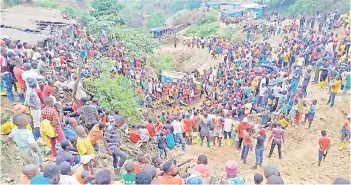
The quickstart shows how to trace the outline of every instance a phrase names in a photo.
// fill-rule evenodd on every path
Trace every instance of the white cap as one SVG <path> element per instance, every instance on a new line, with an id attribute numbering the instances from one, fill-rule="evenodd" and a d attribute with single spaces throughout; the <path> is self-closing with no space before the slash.
<path id="1" fill-rule="evenodd" d="M 86 164 L 90 162 L 92 159 L 93 158 L 89 155 L 83 155 L 81 158 L 81 162 L 82 164 Z"/>

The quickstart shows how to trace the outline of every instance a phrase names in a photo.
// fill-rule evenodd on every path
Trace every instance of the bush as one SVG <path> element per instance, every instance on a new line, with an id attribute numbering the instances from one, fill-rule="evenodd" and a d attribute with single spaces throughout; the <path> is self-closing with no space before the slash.
<path id="1" fill-rule="evenodd" d="M 152 13 L 148 18 L 147 26 L 148 28 L 152 28 L 163 27 L 165 20 L 164 16 L 160 13 Z"/>
<path id="2" fill-rule="evenodd" d="M 93 79 L 89 81 L 84 81 L 84 86 L 95 94 L 95 97 L 99 98 L 99 100 L 103 106 L 111 110 L 115 110 L 118 109 L 121 115 L 125 117 L 128 121 L 128 123 L 136 124 L 140 124 L 142 120 L 141 114 L 139 110 L 139 105 L 144 97 L 140 96 L 137 96 L 134 88 L 131 81 L 127 78 L 123 76 L 120 76 L 116 78 L 110 78 L 109 74 L 109 70 L 115 63 L 106 59 L 102 59 L 98 60 L 93 60 L 92 63 L 93 65 L 98 67 L 102 73 L 98 77 Z"/>
<path id="3" fill-rule="evenodd" d="M 22 1 L 20 0 L 3 0 L 1 3 L 2 8 L 4 5 L 10 6 L 14 6 L 17 5 Z"/>
<path id="4" fill-rule="evenodd" d="M 155 55 L 157 54 L 153 54 L 149 59 L 150 62 L 152 67 L 155 69 L 157 75 L 160 75 L 162 71 L 174 71 L 175 67 L 174 61 L 173 60 L 170 56 L 161 54 Z"/>
<path id="5" fill-rule="evenodd" d="M 194 24 L 189 26 L 186 31 L 185 36 L 203 37 L 205 37 L 214 34 L 218 31 L 219 27 L 217 24 L 213 23 L 209 23 L 205 24 Z"/>
<path id="6" fill-rule="evenodd" d="M 57 9 L 61 8 L 61 5 L 56 2 L 56 0 L 38 0 L 40 1 L 35 1 L 35 5 L 45 8 L 50 8 Z"/>
<path id="7" fill-rule="evenodd" d="M 218 16 L 216 12 L 212 11 L 205 16 L 201 18 L 195 23 L 200 24 L 212 23 L 217 22 L 218 18 Z"/>

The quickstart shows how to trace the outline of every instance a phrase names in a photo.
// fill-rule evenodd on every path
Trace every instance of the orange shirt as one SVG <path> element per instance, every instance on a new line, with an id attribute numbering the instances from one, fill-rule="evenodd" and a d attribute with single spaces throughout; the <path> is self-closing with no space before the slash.
<path id="1" fill-rule="evenodd" d="M 87 182 L 87 179 L 82 177 L 82 174 L 84 170 L 83 167 L 83 165 L 80 165 L 77 169 L 73 176 L 74 176 L 79 183 L 84 184 Z"/>
<path id="2" fill-rule="evenodd" d="M 200 117 L 201 116 L 197 115 L 193 118 L 194 120 L 195 125 L 200 121 Z"/>
<path id="3" fill-rule="evenodd" d="M 96 126 L 95 124 L 89 133 L 88 136 L 90 140 L 92 145 L 98 144 L 103 135 L 103 130 L 101 130 L 100 131 L 99 126 L 97 123 Z"/>
<path id="4" fill-rule="evenodd" d="M 184 122 L 185 132 L 192 132 L 192 128 L 195 124 L 193 119 L 185 119 Z"/>
<path id="5" fill-rule="evenodd" d="M 239 137 L 244 138 L 244 132 L 248 126 L 249 125 L 243 122 L 240 122 L 238 126 Z"/>
<path id="6" fill-rule="evenodd" d="M 24 71 L 21 69 L 17 67 L 13 67 L 15 68 L 13 69 L 14 75 L 16 79 L 19 84 L 19 85 L 21 88 L 25 88 L 26 87 L 25 82 L 22 78 L 21 75 Z"/>
<path id="7" fill-rule="evenodd" d="M 319 148 L 320 151 L 325 151 L 330 143 L 331 141 L 332 140 L 328 137 L 323 137 L 319 139 L 320 150 Z"/>
<path id="8" fill-rule="evenodd" d="M 30 184 L 30 179 L 27 178 L 29 177 L 25 176 L 27 175 L 21 174 L 19 182 L 19 184 Z"/>
<path id="9" fill-rule="evenodd" d="M 136 129 L 133 129 L 129 130 L 129 136 L 130 140 L 134 143 L 136 143 L 140 140 L 140 136 L 137 130 Z"/>
<path id="10" fill-rule="evenodd" d="M 148 131 L 150 136 L 152 136 L 152 137 L 156 135 L 155 130 L 155 125 L 153 124 L 148 123 L 147 125 L 146 123 L 146 128 Z"/>
<path id="11" fill-rule="evenodd" d="M 164 184 L 180 185 L 184 184 L 183 179 L 178 175 L 174 176 L 175 177 L 171 176 L 159 176 L 156 178 L 160 183 L 166 185 Z"/>

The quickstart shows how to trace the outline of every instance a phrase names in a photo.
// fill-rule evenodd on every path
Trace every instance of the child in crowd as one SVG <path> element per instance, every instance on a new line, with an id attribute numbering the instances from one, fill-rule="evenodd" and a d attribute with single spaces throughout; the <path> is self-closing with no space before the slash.
<path id="1" fill-rule="evenodd" d="M 312 123 L 313 120 L 315 115 L 316 109 L 317 100 L 315 98 L 312 102 L 312 103 L 308 112 L 305 117 L 305 121 L 303 122 L 306 122 L 308 120 L 309 125 L 308 126 L 309 129 L 311 127 Z"/>
<path id="2" fill-rule="evenodd" d="M 84 155 L 94 155 L 94 149 L 91 143 L 89 138 L 88 138 L 84 128 L 84 127 L 80 125 L 76 127 L 75 130 L 78 136 L 77 143 L 77 148 L 78 152 L 81 157 Z"/>
<path id="3" fill-rule="evenodd" d="M 135 183 L 135 169 L 134 169 L 135 167 L 134 162 L 130 161 L 128 162 L 126 162 L 124 168 L 125 166 L 126 173 L 121 173 L 116 177 L 122 178 L 124 180 L 124 184 L 127 185 L 131 185 Z"/>
<path id="4" fill-rule="evenodd" d="M 167 158 L 167 142 L 166 138 L 163 133 L 164 132 L 159 132 L 157 133 L 156 134 L 157 139 L 156 140 L 157 148 L 160 154 L 161 159 L 162 158 L 164 154 L 164 158 Z"/>
<path id="5" fill-rule="evenodd" d="M 254 182 L 256 185 L 260 185 L 263 181 L 263 176 L 261 174 L 257 173 L 254 175 Z"/>

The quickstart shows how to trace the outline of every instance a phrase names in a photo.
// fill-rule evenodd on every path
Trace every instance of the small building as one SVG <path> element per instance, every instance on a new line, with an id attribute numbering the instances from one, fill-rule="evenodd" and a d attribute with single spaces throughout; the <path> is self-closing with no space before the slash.
<path id="1" fill-rule="evenodd" d="M 229 19 L 235 17 L 240 17 L 244 16 L 245 12 L 246 14 L 246 9 L 242 8 L 237 8 L 231 11 L 223 11 L 222 14 L 222 20 Z"/>
<path id="2" fill-rule="evenodd" d="M 220 8 L 221 4 L 222 3 L 216 2 L 207 2 L 206 5 L 206 7 L 213 8 Z"/>
<path id="3" fill-rule="evenodd" d="M 255 13 L 256 14 L 256 18 L 259 19 L 261 19 L 263 17 L 263 13 L 264 7 L 268 6 L 267 5 L 263 5 L 255 3 L 250 3 L 246 4 L 243 4 L 240 6 L 246 9 L 246 13 L 251 12 Z"/>
<path id="4" fill-rule="evenodd" d="M 161 78 L 162 82 L 166 83 L 168 82 L 172 83 L 173 82 L 177 82 L 181 79 L 185 77 L 184 76 L 187 74 L 180 72 L 172 72 L 162 71 L 161 76 Z"/>
<path id="5" fill-rule="evenodd" d="M 157 28 L 154 28 L 149 30 L 154 34 L 154 38 L 159 38 L 165 36 L 163 35 L 174 34 L 175 32 L 175 28 L 173 27 L 161 27 Z"/>
<path id="6" fill-rule="evenodd" d="M 220 5 L 220 10 L 223 12 L 231 12 L 237 8 L 240 4 L 241 3 L 235 3 L 221 2 Z"/>

